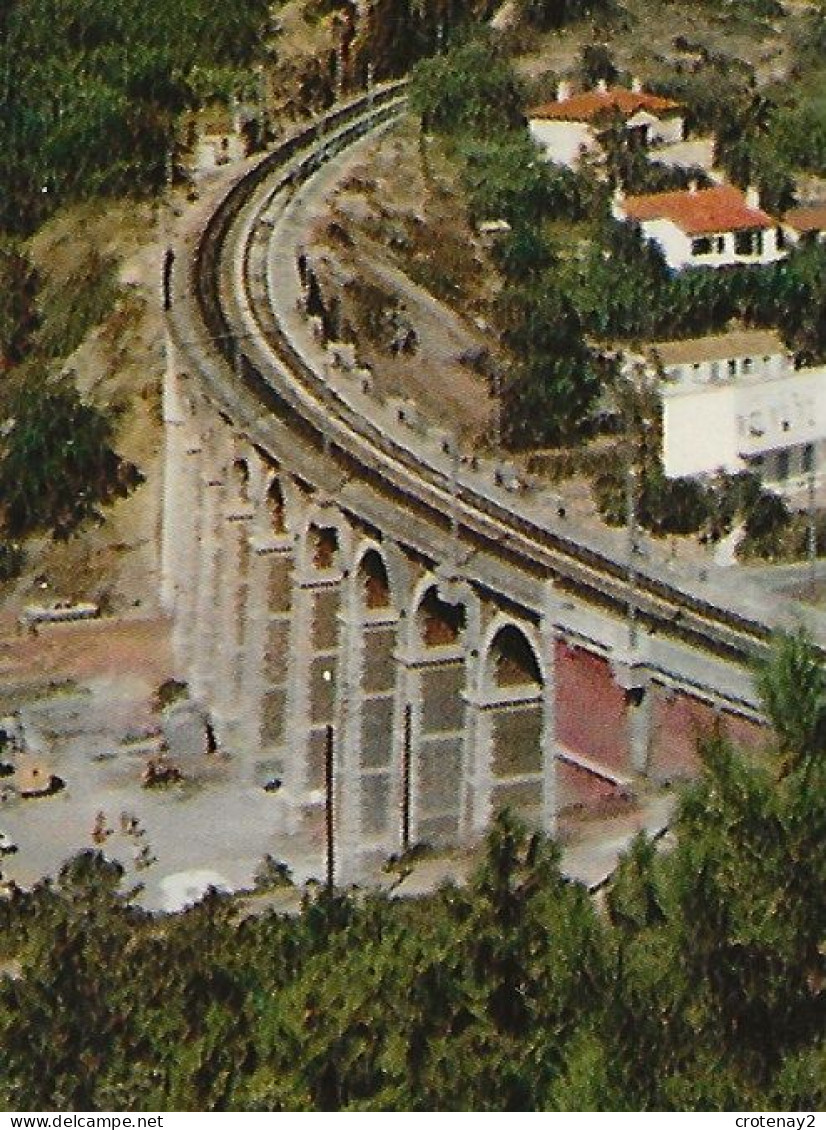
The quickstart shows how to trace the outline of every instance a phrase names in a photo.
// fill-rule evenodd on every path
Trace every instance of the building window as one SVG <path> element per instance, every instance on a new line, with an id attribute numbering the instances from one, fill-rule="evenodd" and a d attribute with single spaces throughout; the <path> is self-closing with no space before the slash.
<path id="1" fill-rule="evenodd" d="M 725 237 L 721 235 L 716 237 L 714 241 L 716 251 L 719 255 L 723 253 L 725 249 Z"/>
<path id="2" fill-rule="evenodd" d="M 692 255 L 701 256 L 710 255 L 713 250 L 713 245 L 710 237 L 701 237 L 692 239 L 691 246 Z"/>
<path id="3" fill-rule="evenodd" d="M 734 237 L 735 249 L 735 254 L 743 256 L 753 256 L 762 254 L 763 250 L 763 232 L 759 230 L 746 230 L 736 232 Z"/>
<path id="4" fill-rule="evenodd" d="M 734 378 L 737 374 L 737 363 L 735 359 L 730 359 L 727 363 L 727 370 L 729 378 Z"/>
<path id="5" fill-rule="evenodd" d="M 777 477 L 780 482 L 787 480 L 789 473 L 789 451 L 785 449 L 778 452 L 777 459 Z"/>
<path id="6" fill-rule="evenodd" d="M 711 380 L 714 382 L 719 381 L 720 377 L 720 365 L 718 361 L 715 361 L 711 363 L 710 369 L 711 375 Z"/>
<path id="7" fill-rule="evenodd" d="M 813 472 L 814 468 L 814 445 L 810 443 L 803 446 L 802 453 L 802 470 L 804 474 L 809 474 Z"/>
<path id="8" fill-rule="evenodd" d="M 742 359 L 742 372 L 744 375 L 748 375 L 752 373 L 753 369 L 753 362 L 752 358 L 746 358 Z"/>

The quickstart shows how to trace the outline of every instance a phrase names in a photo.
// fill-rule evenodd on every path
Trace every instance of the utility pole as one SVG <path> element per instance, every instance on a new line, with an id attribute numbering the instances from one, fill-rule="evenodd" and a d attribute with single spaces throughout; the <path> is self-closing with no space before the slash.
<path id="1" fill-rule="evenodd" d="M 636 470 L 633 464 L 633 450 L 629 447 L 629 457 L 626 472 L 627 551 L 627 583 L 629 589 L 627 611 L 628 645 L 632 652 L 636 650 L 638 642 L 638 631 L 636 597 L 637 576 L 635 556 L 637 551 L 636 536 Z"/>
<path id="2" fill-rule="evenodd" d="M 338 42 L 335 49 L 335 76 L 334 80 L 336 101 L 340 101 L 343 95 L 344 77 L 344 49 L 343 38 L 339 38 Z"/>
<path id="3" fill-rule="evenodd" d="M 636 597 L 637 577 L 636 563 L 637 541 L 637 523 L 636 519 L 637 497 L 634 433 L 634 392 L 636 387 L 631 370 L 623 366 L 622 373 L 626 380 L 629 397 L 625 411 L 626 449 L 626 473 L 625 486 L 626 500 L 627 550 L 626 578 L 628 587 L 627 618 L 627 627 L 628 647 L 631 652 L 636 651 L 638 640 L 638 631 Z"/>
<path id="4" fill-rule="evenodd" d="M 164 248 L 161 273 L 162 305 L 165 312 L 170 311 L 172 304 L 172 273 L 175 256 L 172 246 L 172 189 L 174 170 L 174 153 L 171 148 L 166 151 L 164 163 L 164 190 L 159 202 L 157 215 L 160 241 Z"/>
<path id="5" fill-rule="evenodd" d="M 333 724 L 327 724 L 325 734 L 325 816 L 326 838 L 326 886 L 328 894 L 332 894 L 334 889 L 335 873 L 334 814 L 334 729 Z"/>
<path id="6" fill-rule="evenodd" d="M 454 562 L 454 566 L 458 565 L 460 555 L 459 544 L 458 481 L 460 458 L 458 439 L 455 435 L 451 443 L 451 456 L 449 481 L 450 501 L 450 529 L 451 553 Z"/>
<path id="7" fill-rule="evenodd" d="M 369 103 L 372 107 L 374 99 L 374 66 L 372 62 L 368 62 L 366 66 L 366 88 L 369 98 Z"/>
<path id="8" fill-rule="evenodd" d="M 817 594 L 816 577 L 817 546 L 816 511 L 816 479 L 814 455 L 813 449 L 808 476 L 808 517 L 807 540 L 807 553 L 809 569 L 809 578 L 810 598 L 814 602 Z"/>
<path id="9" fill-rule="evenodd" d="M 411 772 L 412 705 L 406 704 L 404 714 L 404 723 L 401 772 L 402 780 L 401 827 L 401 844 L 403 853 L 408 853 L 410 846 L 410 796 Z"/>
<path id="10" fill-rule="evenodd" d="M 498 460 L 500 455 L 502 444 L 502 394 L 503 380 L 501 372 L 497 371 L 494 378 L 495 413 L 494 422 L 494 437 L 495 449 L 494 456 Z"/>
<path id="11" fill-rule="evenodd" d="M 263 64 L 259 63 L 256 67 L 258 114 L 259 138 L 259 144 L 264 147 L 269 131 L 269 123 L 266 74 Z"/>

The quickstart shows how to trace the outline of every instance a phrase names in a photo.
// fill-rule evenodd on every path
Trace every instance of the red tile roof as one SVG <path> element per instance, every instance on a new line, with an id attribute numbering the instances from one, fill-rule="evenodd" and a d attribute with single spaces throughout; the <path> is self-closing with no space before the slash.
<path id="1" fill-rule="evenodd" d="M 826 231 L 826 204 L 791 209 L 784 215 L 783 220 L 800 233 Z"/>
<path id="2" fill-rule="evenodd" d="M 749 205 L 741 191 L 731 185 L 720 185 L 694 191 L 685 190 L 646 195 L 630 196 L 619 202 L 619 210 L 629 219 L 640 221 L 659 219 L 668 219 L 688 235 L 710 234 L 775 226 L 776 221 L 760 209 Z"/>
<path id="3" fill-rule="evenodd" d="M 678 103 L 666 98 L 641 91 L 637 93 L 617 86 L 602 91 L 597 89 L 575 94 L 561 101 L 553 101 L 528 110 L 529 119 L 539 119 L 590 122 L 602 114 L 618 112 L 628 119 L 642 109 L 658 117 L 670 117 L 682 111 L 683 107 Z"/>

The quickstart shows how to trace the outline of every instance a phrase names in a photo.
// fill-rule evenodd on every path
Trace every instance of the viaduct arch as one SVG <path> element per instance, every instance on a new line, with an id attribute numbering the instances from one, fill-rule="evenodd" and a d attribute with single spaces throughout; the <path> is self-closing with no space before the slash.
<path id="1" fill-rule="evenodd" d="M 279 215 L 330 157 L 400 111 L 404 90 L 397 84 L 355 100 L 288 140 L 238 182 L 211 217 L 194 245 L 179 245 L 168 319 L 168 360 L 164 391 L 165 453 L 162 599 L 173 619 L 176 661 L 193 694 L 209 708 L 218 739 L 252 779 L 279 776 L 278 821 L 285 836 L 319 826 L 324 798 L 325 742 L 334 734 L 339 879 L 356 880 L 409 842 L 468 844 L 481 837 L 495 810 L 508 805 L 532 825 L 552 831 L 573 813 L 616 798 L 640 775 L 666 780 L 691 769 L 696 728 L 717 719 L 748 739 L 760 723 L 745 661 L 763 646 L 772 626 L 742 597 L 683 579 L 669 586 L 654 576 L 631 576 L 621 548 L 596 548 L 541 523 L 532 507 L 505 492 L 483 468 L 458 480 L 449 438 L 436 430 L 414 435 L 396 407 L 371 401 L 369 376 L 353 368 L 333 374 L 312 342 L 289 338 L 280 322 L 272 262 L 284 250 L 271 243 Z M 633 600 L 641 630 L 636 644 L 630 639 L 624 612 Z"/>

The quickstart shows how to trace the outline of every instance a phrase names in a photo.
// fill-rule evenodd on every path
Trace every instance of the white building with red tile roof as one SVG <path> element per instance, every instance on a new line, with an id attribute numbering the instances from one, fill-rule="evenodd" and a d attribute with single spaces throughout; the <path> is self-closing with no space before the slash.
<path id="1" fill-rule="evenodd" d="M 785 257 L 784 240 L 777 220 L 762 210 L 756 192 L 750 188 L 745 194 L 732 185 L 716 185 L 705 189 L 692 188 L 655 194 L 631 196 L 615 195 L 612 210 L 615 218 L 638 223 L 644 236 L 658 244 L 669 266 L 676 270 L 694 266 L 721 267 L 737 265 L 769 264 Z"/>
<path id="2" fill-rule="evenodd" d="M 641 143 L 654 146 L 676 143 L 682 140 L 684 131 L 684 109 L 678 102 L 645 92 L 636 81 L 630 89 L 599 84 L 595 89 L 572 94 L 568 84 L 560 84 L 556 100 L 530 109 L 527 114 L 531 133 L 548 159 L 574 168 L 585 154 L 599 150 L 598 135 L 610 119 L 618 114 L 623 120 L 627 131 Z"/>

